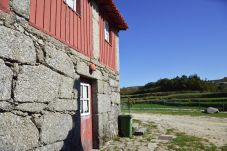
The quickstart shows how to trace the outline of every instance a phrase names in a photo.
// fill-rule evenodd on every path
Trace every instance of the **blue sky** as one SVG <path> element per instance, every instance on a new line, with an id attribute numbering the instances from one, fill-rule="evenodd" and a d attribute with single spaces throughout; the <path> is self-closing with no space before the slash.
<path id="1" fill-rule="evenodd" d="M 227 0 L 138 0 L 115 0 L 116 4 L 129 25 L 129 30 L 120 32 L 120 57 L 121 87 L 129 86 L 142 85 L 152 81 L 155 81 L 161 78 L 171 78 L 185 74 L 186 75 L 197 74 L 204 79 L 218 79 L 227 76 Z"/>

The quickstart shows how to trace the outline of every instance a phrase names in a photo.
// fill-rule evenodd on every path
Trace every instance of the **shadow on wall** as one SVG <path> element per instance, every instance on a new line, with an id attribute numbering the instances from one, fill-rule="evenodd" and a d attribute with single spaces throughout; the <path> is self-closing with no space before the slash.
<path id="1" fill-rule="evenodd" d="M 81 124 L 80 107 L 80 93 L 78 93 L 77 100 L 77 109 L 75 115 L 72 116 L 73 124 L 73 128 L 69 132 L 66 139 L 65 139 L 63 147 L 62 146 L 61 151 L 84 151 L 82 147 L 81 138 Z M 74 82 L 74 91 L 80 92 L 80 80 L 78 80 Z"/>

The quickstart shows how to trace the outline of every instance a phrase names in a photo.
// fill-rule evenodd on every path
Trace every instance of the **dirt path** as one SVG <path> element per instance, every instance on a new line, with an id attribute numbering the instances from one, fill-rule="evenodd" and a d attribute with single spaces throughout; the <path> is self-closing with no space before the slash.
<path id="1" fill-rule="evenodd" d="M 155 122 L 158 126 L 160 130 L 161 128 L 164 132 L 168 129 L 176 129 L 182 132 L 198 137 L 207 139 L 211 142 L 220 147 L 226 144 L 227 144 L 227 118 L 224 119 L 211 117 L 198 117 L 184 116 L 164 115 L 152 114 L 148 114 L 142 113 L 144 114 L 133 114 L 134 118 L 143 121 L 150 122 L 148 121 Z"/>

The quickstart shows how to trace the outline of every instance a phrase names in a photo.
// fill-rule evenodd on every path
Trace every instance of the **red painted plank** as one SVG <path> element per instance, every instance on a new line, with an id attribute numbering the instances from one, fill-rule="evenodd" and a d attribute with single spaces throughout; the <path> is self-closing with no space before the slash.
<path id="1" fill-rule="evenodd" d="M 0 3 L 0 10 L 4 11 L 8 13 L 10 12 L 9 4 L 9 0 L 1 0 Z"/>
<path id="2" fill-rule="evenodd" d="M 78 39 L 78 50 L 80 51 L 82 49 L 81 44 L 82 46 L 81 42 L 82 44 L 81 39 L 82 41 L 82 37 L 81 34 L 82 36 L 81 27 L 81 17 L 79 17 L 78 20 L 78 35 L 77 33 Z"/>
<path id="3" fill-rule="evenodd" d="M 83 8 L 84 4 L 84 0 L 81 0 L 81 23 L 80 21 L 81 25 L 81 34 L 80 32 L 81 38 L 81 47 L 80 51 L 84 53 L 84 36 L 85 38 L 84 33 L 84 16 L 85 18 L 84 13 L 84 6 Z"/>
<path id="4" fill-rule="evenodd" d="M 44 9 L 44 29 L 46 32 L 50 32 L 50 27 L 51 13 L 51 1 L 49 0 L 45 0 Z"/>
<path id="5" fill-rule="evenodd" d="M 73 20 L 74 28 L 74 35 L 73 33 L 74 37 L 74 42 L 73 43 L 75 44 L 73 44 L 75 48 L 79 49 L 78 48 L 78 43 L 77 45 L 78 39 L 78 18 L 76 14 L 73 15 L 74 21 Z"/>
<path id="6" fill-rule="evenodd" d="M 70 41 L 69 43 L 70 31 L 70 19 L 69 21 L 70 17 L 70 9 L 68 6 L 66 9 L 66 35 L 65 33 L 66 37 L 66 41 L 69 45 Z"/>
<path id="7" fill-rule="evenodd" d="M 36 22 L 36 6 L 37 0 L 31 0 L 30 3 L 30 20 L 29 21 L 33 24 L 37 23 Z"/>
<path id="8" fill-rule="evenodd" d="M 61 14 L 62 10 L 63 0 L 57 0 L 57 4 L 56 19 L 56 36 L 59 40 L 61 37 Z"/>
<path id="9" fill-rule="evenodd" d="M 62 4 L 61 15 L 61 40 L 66 41 L 66 10 L 67 6 L 64 4 Z"/>
<path id="10" fill-rule="evenodd" d="M 85 29 L 86 33 L 85 44 L 86 53 L 89 57 L 88 41 L 89 43 L 88 38 L 88 20 L 89 22 L 88 15 L 88 0 L 84 0 L 86 1 L 85 8 L 85 17 L 86 15 L 85 19 L 86 17 L 85 22 Z"/>
<path id="11" fill-rule="evenodd" d="M 89 2 L 89 20 L 88 18 L 89 22 L 89 49 L 88 47 L 90 54 L 91 58 L 93 55 L 93 47 L 92 43 L 93 45 L 92 39 L 93 29 L 92 18 L 91 5 Z"/>
<path id="12" fill-rule="evenodd" d="M 69 40 L 71 45 L 75 44 L 74 43 L 74 23 L 73 25 L 74 19 L 74 11 L 70 10 L 70 25 L 69 23 L 70 27 L 70 40 Z"/>
<path id="13" fill-rule="evenodd" d="M 52 35 L 56 35 L 56 24 L 57 10 L 57 0 L 51 0 L 51 15 L 50 28 L 50 32 Z"/>
<path id="14" fill-rule="evenodd" d="M 84 0 L 83 3 L 84 3 L 83 7 L 84 13 L 84 52 L 87 56 L 88 53 L 87 48 L 87 10 L 85 2 L 88 0 Z"/>
<path id="15" fill-rule="evenodd" d="M 37 3 L 36 18 L 36 25 L 41 28 L 43 28 L 44 24 L 44 8 L 45 0 L 38 0 Z"/>

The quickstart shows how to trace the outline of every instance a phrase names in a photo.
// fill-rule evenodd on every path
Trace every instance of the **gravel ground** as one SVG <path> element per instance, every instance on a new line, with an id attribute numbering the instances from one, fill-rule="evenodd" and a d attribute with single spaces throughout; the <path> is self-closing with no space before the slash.
<path id="1" fill-rule="evenodd" d="M 133 117 L 142 121 L 147 122 L 152 122 L 156 123 L 159 128 L 159 130 L 164 132 L 168 129 L 175 129 L 181 132 L 194 136 L 207 139 L 208 140 L 212 143 L 219 147 L 223 146 L 227 144 L 227 118 L 223 118 L 205 117 L 201 117 L 181 116 L 169 115 L 149 114 L 144 113 L 138 114 L 140 113 L 136 114 L 133 114 Z"/>
<path id="2" fill-rule="evenodd" d="M 200 138 L 204 138 L 218 147 L 223 147 L 221 146 L 227 145 L 227 118 L 223 118 L 205 117 L 180 116 L 172 115 L 165 115 L 146 113 L 134 113 L 133 116 L 134 122 L 139 121 L 139 125 L 147 129 L 144 136 L 134 136 L 131 138 L 123 138 L 117 137 L 112 140 L 105 145 L 100 151 L 162 151 L 169 150 L 164 146 L 160 144 L 162 144 L 169 141 L 167 140 L 160 139 L 160 136 L 165 137 L 169 135 L 166 135 L 168 129 L 173 129 L 179 132 L 183 132 L 190 135 Z"/>

